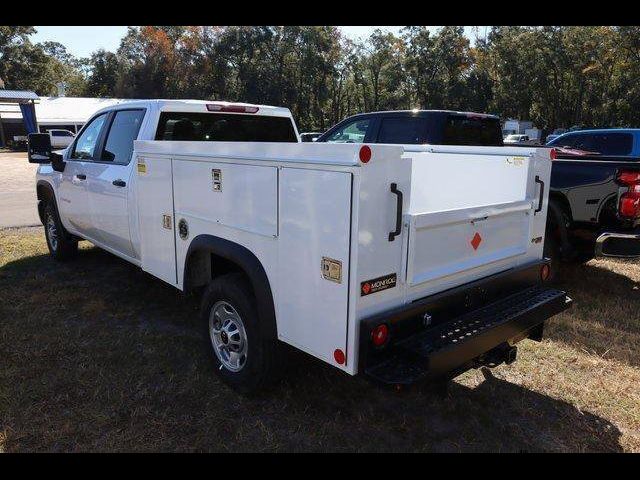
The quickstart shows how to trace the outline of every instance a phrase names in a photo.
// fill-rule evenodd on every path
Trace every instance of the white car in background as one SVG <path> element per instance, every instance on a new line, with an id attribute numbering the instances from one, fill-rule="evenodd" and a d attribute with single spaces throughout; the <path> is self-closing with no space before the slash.
<path id="1" fill-rule="evenodd" d="M 504 139 L 504 144 L 516 144 L 529 143 L 533 143 L 528 135 L 522 134 L 509 134 L 511 135 L 507 135 Z"/>
<path id="2" fill-rule="evenodd" d="M 54 148 L 65 148 L 72 143 L 75 137 L 75 134 L 69 130 L 63 129 L 51 129 L 47 132 L 51 139 L 51 146 Z"/>

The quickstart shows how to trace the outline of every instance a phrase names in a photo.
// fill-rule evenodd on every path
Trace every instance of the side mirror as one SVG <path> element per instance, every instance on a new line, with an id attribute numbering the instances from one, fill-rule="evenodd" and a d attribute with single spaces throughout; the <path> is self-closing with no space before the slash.
<path id="1" fill-rule="evenodd" d="M 28 135 L 28 163 L 45 164 L 51 163 L 53 170 L 60 172 L 63 172 L 65 168 L 65 163 L 62 155 L 59 154 L 52 151 L 50 135 L 46 133 L 33 133 Z"/>
<path id="2" fill-rule="evenodd" d="M 29 163 L 46 164 L 51 162 L 51 140 L 48 133 L 32 133 L 28 135 L 28 159 Z"/>

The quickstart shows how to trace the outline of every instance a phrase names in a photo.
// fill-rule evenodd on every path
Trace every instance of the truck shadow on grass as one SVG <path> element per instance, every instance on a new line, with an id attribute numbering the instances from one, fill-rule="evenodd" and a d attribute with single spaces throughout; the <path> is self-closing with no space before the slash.
<path id="1" fill-rule="evenodd" d="M 638 269 L 638 262 L 609 260 L 578 265 L 565 265 L 562 279 L 557 286 L 566 291 L 575 300 L 572 309 L 552 319 L 545 333 L 545 337 L 574 345 L 606 358 L 613 358 L 633 366 L 640 366 L 640 318 L 637 314 L 640 310 L 640 283 L 633 278 Z"/>
<path id="2" fill-rule="evenodd" d="M 284 382 L 254 399 L 241 397 L 220 383 L 213 374 L 206 346 L 199 332 L 195 298 L 182 296 L 173 289 L 127 263 L 96 248 L 82 249 L 76 262 L 58 265 L 47 255 L 28 256 L 0 266 L 0 350 L 7 353 L 0 367 L 0 432 L 6 432 L 0 446 L 7 451 L 137 451 L 142 450 L 229 451 L 621 451 L 619 431 L 611 422 L 557 399 L 490 375 L 474 388 L 453 382 L 444 398 L 419 387 L 399 392 L 373 385 L 362 378 L 352 378 L 300 352 L 291 353 Z"/>

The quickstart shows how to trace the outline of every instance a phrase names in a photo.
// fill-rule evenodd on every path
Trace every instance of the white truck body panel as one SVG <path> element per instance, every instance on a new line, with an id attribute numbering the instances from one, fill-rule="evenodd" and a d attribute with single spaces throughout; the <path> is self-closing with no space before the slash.
<path id="1" fill-rule="evenodd" d="M 541 258 L 542 244 L 531 239 L 544 236 L 544 211 L 534 215 L 540 192 L 533 178 L 537 176 L 548 184 L 550 165 L 547 150 L 488 148 L 483 156 L 468 147 L 450 147 L 419 152 L 405 152 L 401 146 L 372 145 L 373 157 L 366 165 L 357 160 L 360 145 L 338 144 L 247 144 L 149 141 L 137 141 L 135 162 L 146 164 L 138 173 L 139 216 L 142 233 L 142 269 L 182 289 L 186 257 L 190 240 L 204 234 L 231 240 L 254 253 L 265 269 L 273 292 L 279 339 L 353 374 L 357 372 L 358 321 L 366 316 Z M 360 296 L 360 283 L 392 273 L 397 274 L 397 286 L 372 295 Z M 404 194 L 402 234 L 390 242 L 387 234 L 395 228 L 396 198 L 388 189 L 393 181 Z M 322 257 L 341 262 L 341 283 L 324 279 L 321 268 Z M 174 241 L 166 234 L 160 242 L 161 214 L 172 215 Z M 181 239 L 176 227 L 183 218 L 189 226 L 189 238 Z M 346 352 L 346 363 L 339 366 L 332 356 L 336 348 Z M 221 190 L 214 190 L 213 171 L 220 171 Z M 470 244 L 476 232 L 483 238 L 476 249 Z M 437 180 L 458 191 L 460 195 L 450 195 Z M 170 253 L 175 241 L 175 274 Z"/>
<path id="2" fill-rule="evenodd" d="M 244 247 L 258 259 L 266 274 L 273 297 L 278 338 L 349 373 L 358 372 L 359 324 L 362 319 L 484 277 L 541 259 L 547 206 L 547 190 L 542 197 L 542 209 L 536 213 L 542 192 L 535 177 L 548 185 L 551 167 L 548 149 L 535 148 L 371 145 L 372 157 L 366 164 L 359 160 L 360 144 L 152 141 L 161 111 L 201 112 L 208 102 L 186 101 L 143 101 L 109 107 L 107 111 L 141 108 L 146 111 L 129 164 L 119 165 L 71 160 L 65 150 L 66 168 L 62 175 L 45 165 L 39 166 L 37 180 L 49 183 L 55 191 L 63 225 L 70 232 L 133 263 L 179 289 L 183 290 L 190 243 L 200 235 L 209 235 Z M 364 283 L 390 275 L 398 278 L 394 286 L 368 295 L 361 294 Z M 389 235 L 396 227 L 398 198 L 389 188 L 393 182 L 402 193 L 400 234 L 391 240 Z M 287 109 L 260 106 L 260 115 L 292 116 Z M 337 350 L 344 352 L 347 361 L 340 363 L 333 357 Z M 181 220 L 189 227 L 187 235 L 180 235 Z M 332 265 L 334 277 L 325 275 L 325 266 Z M 114 179 L 126 182 L 124 189 L 113 185 Z M 77 174 L 87 175 L 86 181 L 78 181 Z M 482 238 L 474 247 L 474 236 Z"/>

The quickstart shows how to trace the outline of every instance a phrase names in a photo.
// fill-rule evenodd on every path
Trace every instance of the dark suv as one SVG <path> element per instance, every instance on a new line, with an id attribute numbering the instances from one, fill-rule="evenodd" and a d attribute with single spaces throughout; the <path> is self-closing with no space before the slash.
<path id="1" fill-rule="evenodd" d="M 503 142 L 500 121 L 497 116 L 474 113 L 439 110 L 409 110 L 407 111 L 389 111 L 360 114 L 346 118 L 319 137 L 316 142 L 343 143 L 427 144 L 446 145 L 503 146 Z"/>

